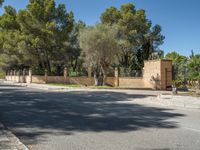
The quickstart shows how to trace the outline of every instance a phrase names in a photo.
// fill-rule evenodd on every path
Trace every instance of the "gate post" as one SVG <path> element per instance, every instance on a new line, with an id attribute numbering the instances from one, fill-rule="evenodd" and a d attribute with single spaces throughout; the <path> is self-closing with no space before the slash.
<path id="1" fill-rule="evenodd" d="M 32 71 L 33 70 L 29 69 L 29 78 L 28 83 L 32 83 Z"/>
<path id="2" fill-rule="evenodd" d="M 20 83 L 20 70 L 18 70 L 17 73 L 17 81 L 15 82 Z"/>
<path id="3" fill-rule="evenodd" d="M 115 87 L 118 87 L 119 85 L 119 70 L 116 66 L 115 71 L 115 82 L 114 83 Z"/>
<path id="4" fill-rule="evenodd" d="M 45 70 L 45 83 L 48 83 L 48 72 L 49 71 Z"/>
<path id="5" fill-rule="evenodd" d="M 68 83 L 67 82 L 67 76 L 68 74 L 66 66 L 64 69 L 64 84 Z"/>

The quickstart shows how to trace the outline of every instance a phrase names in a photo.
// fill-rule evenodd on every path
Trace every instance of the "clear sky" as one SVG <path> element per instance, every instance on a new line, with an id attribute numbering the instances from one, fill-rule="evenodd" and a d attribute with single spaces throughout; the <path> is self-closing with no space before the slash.
<path id="1" fill-rule="evenodd" d="M 98 22 L 101 14 L 105 9 L 111 6 L 114 6 L 118 8 L 123 4 L 130 2 L 134 4 L 138 10 L 139 9 L 142 8 L 146 10 L 148 19 L 152 20 L 153 24 L 160 24 L 163 30 L 162 34 L 166 37 L 165 42 L 160 48 L 164 50 L 166 53 L 172 51 L 176 51 L 180 53 L 185 55 L 189 55 L 191 50 L 193 49 L 195 53 L 200 53 L 200 0 L 56 0 L 57 3 L 65 3 L 68 10 L 73 11 L 75 16 L 76 20 L 82 20 L 88 24 L 88 25 L 92 25 Z M 5 0 L 5 5 L 10 5 L 18 9 L 25 8 L 29 0 Z M 0 13 L 2 13 L 4 9 L 0 8 Z"/>

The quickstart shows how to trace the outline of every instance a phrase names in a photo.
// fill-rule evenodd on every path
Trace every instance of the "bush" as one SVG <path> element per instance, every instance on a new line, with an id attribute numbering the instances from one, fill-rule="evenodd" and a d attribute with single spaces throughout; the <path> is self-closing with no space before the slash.
<path id="1" fill-rule="evenodd" d="M 182 80 L 176 79 L 178 80 L 173 80 L 173 85 L 176 87 L 182 87 L 184 84 L 183 80 Z"/>
<path id="2" fill-rule="evenodd" d="M 1 72 L 0 73 L 0 79 L 4 79 L 5 77 L 5 73 Z"/>

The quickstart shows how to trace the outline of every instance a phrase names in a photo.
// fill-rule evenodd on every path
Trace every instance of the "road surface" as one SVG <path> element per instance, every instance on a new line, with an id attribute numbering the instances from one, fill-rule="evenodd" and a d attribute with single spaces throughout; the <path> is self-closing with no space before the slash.
<path id="1" fill-rule="evenodd" d="M 137 99 L 142 99 L 150 97 L 154 99 L 154 94 L 143 94 L 143 91 L 128 93 L 122 91 L 116 92 L 107 91 L 107 92 L 99 91 L 89 92 L 85 91 L 67 92 L 53 92 L 22 87 L 0 84 L 0 121 L 7 127 L 27 146 L 32 150 L 134 150 L 200 150 L 200 110 L 173 108 L 150 104 L 126 103 L 127 101 Z"/>

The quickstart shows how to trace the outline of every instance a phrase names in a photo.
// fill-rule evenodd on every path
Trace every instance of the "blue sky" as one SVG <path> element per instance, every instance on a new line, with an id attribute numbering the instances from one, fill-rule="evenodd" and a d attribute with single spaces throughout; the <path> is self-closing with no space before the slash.
<path id="1" fill-rule="evenodd" d="M 153 24 L 160 24 L 163 30 L 162 34 L 166 37 L 165 42 L 160 48 L 166 52 L 176 51 L 180 53 L 185 55 L 189 55 L 192 49 L 193 49 L 195 53 L 200 53 L 200 0 L 56 0 L 57 3 L 65 3 L 68 10 L 73 11 L 75 16 L 76 20 L 82 20 L 88 24 L 88 25 L 92 25 L 98 22 L 101 14 L 105 9 L 111 6 L 114 6 L 118 8 L 123 4 L 130 2 L 134 4 L 138 10 L 139 9 L 142 8 L 146 10 L 148 19 L 152 20 Z M 28 0 L 5 0 L 5 5 L 10 5 L 18 9 L 24 8 L 28 2 Z M 2 13 L 4 9 L 0 8 L 0 13 Z"/>

